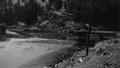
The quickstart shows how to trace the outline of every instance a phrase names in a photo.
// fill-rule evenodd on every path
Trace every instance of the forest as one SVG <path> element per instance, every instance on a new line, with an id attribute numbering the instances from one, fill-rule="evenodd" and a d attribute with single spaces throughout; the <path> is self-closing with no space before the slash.
<path id="1" fill-rule="evenodd" d="M 90 7 L 90 0 L 1 0 L 0 3 L 0 23 L 6 23 L 6 25 L 10 26 L 19 24 L 21 23 L 28 26 L 28 25 L 32 25 L 39 24 L 39 25 L 44 22 L 48 20 L 49 20 L 50 23 L 54 22 L 58 24 L 61 24 L 62 28 L 64 26 L 66 21 L 72 21 L 76 23 L 74 24 L 85 24 L 89 23 Z M 115 30 L 119 30 L 119 25 L 120 19 L 119 21 L 120 12 L 119 14 L 120 8 L 119 9 L 120 5 L 119 6 L 120 1 L 118 0 L 92 0 L 94 1 L 93 6 L 93 20 L 92 25 L 95 26 L 100 26 L 105 29 L 107 30 L 111 30 L 111 31 Z M 57 18 L 58 16 L 59 20 L 55 18 Z M 59 15 L 60 12 L 61 15 Z M 58 14 L 54 14 L 55 13 L 56 13 Z"/>

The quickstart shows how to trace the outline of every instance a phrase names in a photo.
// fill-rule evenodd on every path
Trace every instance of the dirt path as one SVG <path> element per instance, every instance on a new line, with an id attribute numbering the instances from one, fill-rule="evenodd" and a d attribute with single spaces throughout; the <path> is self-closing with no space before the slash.
<path id="1" fill-rule="evenodd" d="M 40 42 L 44 40 L 45 42 L 45 39 L 34 38 L 26 39 L 16 39 L 18 38 L 14 39 L 16 38 L 12 39 L 9 41 L 4 42 L 0 42 L 0 68 L 34 68 L 32 67 L 36 68 L 40 67 L 39 68 L 52 62 L 50 61 L 49 63 L 48 60 L 49 59 L 58 55 L 59 52 L 59 56 L 62 56 L 63 54 L 67 55 L 69 50 L 69 49 L 67 50 L 66 48 L 69 48 L 73 45 L 64 45 L 62 44 L 61 46 L 60 42 L 59 42 L 55 44 L 50 43 L 49 45 L 49 42 L 49 40 L 46 40 L 48 43 L 41 43 L 43 42 Z M 59 50 L 58 52 L 56 51 Z M 51 60 L 53 60 L 52 58 Z"/>

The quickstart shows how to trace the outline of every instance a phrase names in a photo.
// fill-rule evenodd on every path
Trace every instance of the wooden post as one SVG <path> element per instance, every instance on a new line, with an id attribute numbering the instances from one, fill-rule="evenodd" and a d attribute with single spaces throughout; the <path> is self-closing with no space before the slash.
<path id="1" fill-rule="evenodd" d="M 0 24 L 0 35 L 5 35 L 6 33 L 6 26 L 3 22 L 3 24 Z"/>
<path id="2" fill-rule="evenodd" d="M 94 1 L 92 0 L 90 0 L 89 6 L 90 10 L 89 20 L 88 31 L 87 36 L 87 40 L 86 44 L 87 42 L 86 51 L 86 56 L 88 56 L 89 52 L 90 39 L 91 31 L 91 25 L 93 21 L 93 14 L 94 10 L 93 12 L 94 7 L 93 3 L 94 5 Z"/>

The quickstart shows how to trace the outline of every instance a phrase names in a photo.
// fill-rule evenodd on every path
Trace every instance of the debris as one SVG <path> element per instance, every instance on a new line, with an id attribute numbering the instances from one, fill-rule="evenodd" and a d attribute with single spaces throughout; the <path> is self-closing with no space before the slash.
<path id="1" fill-rule="evenodd" d="M 80 63 L 84 62 L 83 61 L 81 57 L 79 58 L 78 59 L 79 64 Z"/>
<path id="2" fill-rule="evenodd" d="M 42 67 L 45 68 L 49 68 L 46 66 Z"/>

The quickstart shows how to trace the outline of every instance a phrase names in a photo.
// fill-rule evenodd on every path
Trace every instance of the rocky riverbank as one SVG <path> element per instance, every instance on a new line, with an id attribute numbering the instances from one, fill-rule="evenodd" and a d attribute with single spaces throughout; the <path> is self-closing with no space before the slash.
<path id="1" fill-rule="evenodd" d="M 107 40 L 100 42 L 95 45 L 95 47 L 89 49 L 89 56 L 85 56 L 85 50 L 75 52 L 71 58 L 64 61 L 58 64 L 57 64 L 55 68 L 119 68 L 120 64 L 119 65 L 120 59 L 120 39 L 114 39 L 110 40 Z"/>

